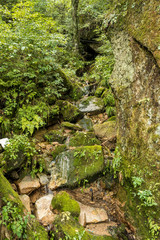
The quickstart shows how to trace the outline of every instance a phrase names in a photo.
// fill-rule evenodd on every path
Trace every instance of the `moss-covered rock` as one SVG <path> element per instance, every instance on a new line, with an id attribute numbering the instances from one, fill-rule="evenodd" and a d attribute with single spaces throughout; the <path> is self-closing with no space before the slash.
<path id="1" fill-rule="evenodd" d="M 70 138 L 69 142 L 69 146 L 76 146 L 74 147 L 81 146 L 85 146 L 100 145 L 100 141 L 96 138 L 94 133 L 92 132 L 78 132 L 76 133 L 75 133 L 73 137 Z"/>
<path id="2" fill-rule="evenodd" d="M 69 102 L 67 101 L 60 100 L 55 103 L 60 107 L 60 113 L 65 121 L 72 122 L 76 122 L 77 120 L 82 118 L 83 117 L 83 113 L 80 112 L 78 108 Z"/>
<path id="3" fill-rule="evenodd" d="M 59 193 L 54 197 L 53 198 L 51 204 L 53 209 L 56 209 L 60 211 L 61 212 L 70 212 L 71 215 L 75 217 L 78 217 L 80 213 L 80 207 L 78 203 L 79 202 L 77 202 L 73 199 L 72 198 L 67 192 L 63 191 Z"/>
<path id="4" fill-rule="evenodd" d="M 91 119 L 86 117 L 86 116 L 78 122 L 79 124 L 84 130 L 89 131 L 93 131 L 93 124 Z"/>
<path id="5" fill-rule="evenodd" d="M 61 153 L 67 150 L 67 146 L 64 144 L 56 146 L 54 151 L 52 153 L 53 159 L 54 161 L 56 157 Z"/>
<path id="6" fill-rule="evenodd" d="M 45 140 L 49 141 L 50 142 L 58 142 L 62 144 L 65 140 L 66 138 L 66 136 L 64 136 L 63 130 L 51 130 L 44 135 Z"/>
<path id="7" fill-rule="evenodd" d="M 74 124 L 69 122 L 63 122 L 62 121 L 61 126 L 69 129 L 77 131 L 76 130 L 82 131 L 80 130 L 82 130 L 82 126 L 81 128 L 78 124 Z"/>
<path id="8" fill-rule="evenodd" d="M 104 163 L 102 147 L 98 145 L 94 145 L 96 146 L 88 146 L 78 147 L 59 154 L 56 159 L 56 164 L 52 170 L 52 178 L 48 186 L 52 189 L 56 189 L 57 187 L 65 185 L 72 186 L 79 183 L 81 180 L 85 179 L 89 179 L 96 175 L 103 170 L 104 166 Z"/>
<path id="9" fill-rule="evenodd" d="M 58 72 L 60 76 L 63 80 L 63 82 L 66 89 L 67 87 L 68 94 L 72 99 L 76 101 L 82 97 L 83 93 L 83 92 L 81 88 L 78 84 L 79 83 L 73 82 L 71 82 L 67 76 L 61 68 L 58 68 L 56 71 Z"/>
<path id="10" fill-rule="evenodd" d="M 78 106 L 79 110 L 84 113 L 96 114 L 102 112 L 103 112 L 104 108 L 104 103 L 102 99 L 100 98 L 99 98 L 92 96 L 88 96 L 90 97 L 85 97 L 79 101 Z"/>
<path id="11" fill-rule="evenodd" d="M 54 222 L 55 230 L 54 228 L 55 239 L 57 240 L 61 238 L 65 238 L 65 236 L 69 238 L 69 239 L 73 239 L 94 240 L 116 240 L 118 239 L 110 236 L 95 236 L 85 231 L 85 229 L 81 226 L 80 226 L 78 222 L 70 216 L 69 212 L 64 212 L 66 213 L 63 213 L 56 218 Z"/>
<path id="12" fill-rule="evenodd" d="M 101 124 L 95 124 L 94 127 L 95 135 L 100 138 L 105 138 L 106 140 L 109 139 L 114 139 L 112 138 L 116 137 L 116 125 L 115 121 L 108 121 L 106 122 L 105 122 Z"/>

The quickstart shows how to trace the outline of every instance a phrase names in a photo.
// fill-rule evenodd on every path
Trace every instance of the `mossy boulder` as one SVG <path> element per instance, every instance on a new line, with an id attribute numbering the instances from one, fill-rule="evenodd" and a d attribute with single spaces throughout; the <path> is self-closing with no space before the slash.
<path id="1" fill-rule="evenodd" d="M 85 230 L 70 214 L 69 212 L 64 212 L 55 219 L 54 224 L 54 229 L 55 239 L 57 240 L 61 238 L 64 239 L 67 237 L 70 239 L 75 239 L 92 240 L 116 240 L 119 238 L 115 238 L 110 236 L 97 236 L 93 235 L 86 231 Z"/>
<path id="2" fill-rule="evenodd" d="M 104 103 L 102 99 L 100 98 L 99 98 L 92 96 L 88 96 L 90 97 L 85 97 L 79 101 L 78 106 L 79 110 L 84 113 L 86 113 L 95 114 L 100 113 L 104 111 Z"/>
<path id="3" fill-rule="evenodd" d="M 93 145 L 95 146 L 88 146 L 78 147 L 59 154 L 56 159 L 56 163 L 54 167 L 52 169 L 51 175 L 52 177 L 48 187 L 51 189 L 55 189 L 59 187 L 64 185 L 73 186 L 79 183 L 81 180 L 86 179 L 90 179 L 102 171 L 104 167 L 104 163 L 102 147 L 98 145 Z"/>
<path id="4" fill-rule="evenodd" d="M 76 122 L 77 120 L 82 118 L 83 117 L 83 113 L 81 112 L 80 111 L 78 108 L 69 102 L 67 101 L 59 100 L 55 103 L 60 107 L 60 113 L 62 117 L 65 121 L 72 122 Z"/>
<path id="5" fill-rule="evenodd" d="M 75 124 L 68 122 L 62 122 L 61 125 L 62 127 L 67 128 L 73 130 L 77 131 L 75 130 L 77 130 L 81 131 L 82 129 L 82 127 L 77 124 Z"/>
<path id="6" fill-rule="evenodd" d="M 56 157 L 61 153 L 67 150 L 67 146 L 64 144 L 56 146 L 54 151 L 52 153 L 53 159 L 54 161 Z"/>
<path id="7" fill-rule="evenodd" d="M 80 207 L 78 203 L 78 202 L 73 199 L 72 198 L 67 192 L 63 191 L 59 193 L 54 197 L 53 198 L 51 204 L 53 209 L 56 209 L 61 212 L 70 212 L 70 214 L 74 217 L 78 217 L 80 213 Z"/>
<path id="8" fill-rule="evenodd" d="M 89 131 L 93 131 L 93 124 L 91 119 L 86 117 L 86 116 L 78 122 L 79 124 L 84 130 Z"/>
<path id="9" fill-rule="evenodd" d="M 114 121 L 108 121 L 106 122 L 105 122 L 101 124 L 95 124 L 94 127 L 95 135 L 99 138 L 105 138 L 107 141 L 107 139 L 111 139 L 115 137 L 116 137 L 116 122 Z"/>
<path id="10" fill-rule="evenodd" d="M 70 138 L 69 142 L 69 146 L 76 146 L 74 147 L 81 146 L 85 146 L 100 145 L 100 141 L 96 138 L 94 133 L 92 132 L 76 132 L 73 137 Z"/>
<path id="11" fill-rule="evenodd" d="M 44 135 L 44 139 L 50 142 L 58 142 L 62 144 L 65 140 L 65 139 L 68 137 L 64 136 L 63 130 L 51 130 Z"/>
<path id="12" fill-rule="evenodd" d="M 72 99 L 76 101 L 82 97 L 83 93 L 83 92 L 81 88 L 78 83 L 74 82 L 71 82 L 68 77 L 61 68 L 59 68 L 56 70 L 57 72 L 63 80 L 64 85 L 68 92 L 68 94 Z"/>

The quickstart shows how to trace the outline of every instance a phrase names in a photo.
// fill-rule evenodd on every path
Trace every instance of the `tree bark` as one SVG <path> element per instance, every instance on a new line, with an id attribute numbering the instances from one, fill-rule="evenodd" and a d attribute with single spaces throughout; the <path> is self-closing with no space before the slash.
<path id="1" fill-rule="evenodd" d="M 78 53 L 79 49 L 79 36 L 78 21 L 78 10 L 79 0 L 71 0 L 72 6 L 72 19 L 73 35 L 73 44 L 75 51 L 77 51 Z"/>

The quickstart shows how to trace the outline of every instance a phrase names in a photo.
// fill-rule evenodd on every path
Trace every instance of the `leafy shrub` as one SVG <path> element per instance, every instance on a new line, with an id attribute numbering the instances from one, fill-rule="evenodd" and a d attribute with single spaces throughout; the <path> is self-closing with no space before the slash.
<path id="1" fill-rule="evenodd" d="M 13 116 L 18 108 L 24 104 L 32 103 L 33 99 L 41 97 L 46 98 L 53 95 L 59 98 L 66 89 L 63 85 L 63 80 L 57 72 L 56 56 L 59 48 L 58 45 L 64 42 L 63 36 L 56 31 L 55 23 L 52 18 L 46 17 L 39 13 L 34 11 L 34 3 L 29 1 L 22 2 L 14 6 L 11 12 L 1 7 L 0 10 L 2 16 L 6 16 L 10 19 L 7 23 L 0 18 L 0 39 L 1 43 L 0 50 L 0 86 L 2 90 L 0 94 L 1 100 L 4 106 L 4 114 L 7 116 Z"/>
<path id="2" fill-rule="evenodd" d="M 3 159 L 6 163 L 13 162 L 18 159 L 20 152 L 26 159 L 26 163 L 25 161 L 26 167 L 32 167 L 32 160 L 35 155 L 36 155 L 36 151 L 34 146 L 25 135 L 14 135 L 12 139 L 9 140 L 9 144 L 5 146 L 5 150 L 3 155 Z"/>
<path id="3" fill-rule="evenodd" d="M 8 201 L 5 199 L 2 200 L 6 203 L 5 204 L 2 208 L 1 214 L 0 217 L 0 226 L 1 224 L 4 225 L 10 232 L 11 230 L 11 235 L 9 239 L 27 239 L 27 224 L 29 219 L 29 215 L 23 216 L 22 215 L 21 209 L 15 203 L 11 201 Z"/>

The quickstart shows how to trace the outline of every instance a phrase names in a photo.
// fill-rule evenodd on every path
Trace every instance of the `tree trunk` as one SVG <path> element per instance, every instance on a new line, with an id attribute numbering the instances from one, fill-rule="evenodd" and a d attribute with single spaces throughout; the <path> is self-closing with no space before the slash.
<path id="1" fill-rule="evenodd" d="M 73 35 L 73 45 L 76 52 L 80 51 L 79 50 L 79 37 L 78 22 L 78 10 L 79 0 L 73 0 L 71 1 L 72 5 L 72 19 Z"/>

